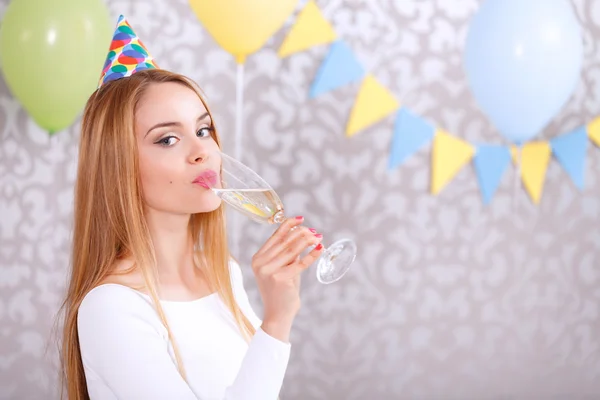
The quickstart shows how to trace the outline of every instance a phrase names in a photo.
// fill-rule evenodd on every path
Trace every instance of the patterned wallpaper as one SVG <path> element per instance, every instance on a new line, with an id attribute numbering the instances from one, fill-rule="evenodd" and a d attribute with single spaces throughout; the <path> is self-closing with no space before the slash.
<path id="1" fill-rule="evenodd" d="M 393 171 L 386 170 L 393 123 L 392 116 L 348 140 L 343 131 L 359 85 L 350 85 L 312 100 L 307 97 L 308 88 L 328 48 L 320 46 L 282 60 L 275 55 L 287 29 L 283 29 L 246 64 L 243 158 L 279 190 L 290 214 L 301 214 L 330 241 L 347 236 L 357 240 L 360 253 L 351 272 L 335 285 L 321 286 L 312 273 L 307 274 L 302 288 L 303 306 L 292 333 L 293 351 L 281 399 L 600 399 L 600 149 L 590 146 L 586 159 L 586 188 L 579 193 L 557 161 L 551 161 L 540 206 L 533 206 L 510 168 L 490 206 L 483 206 L 472 165 L 466 168 L 436 197 L 429 195 L 430 146 Z M 0 399 L 55 399 L 56 358 L 53 347 L 46 348 L 54 316 L 63 292 L 67 269 L 79 122 L 51 139 L 30 120 L 0 79 Z M 470 141 L 498 142 L 499 136 L 474 103 L 461 68 L 461 53 L 468 20 L 479 4 L 477 0 L 319 0 L 317 4 L 366 67 L 407 106 L 436 125 Z M 226 150 L 233 149 L 236 65 L 202 28 L 185 0 L 107 0 L 113 18 L 123 12 L 162 67 L 189 75 L 203 86 L 224 138 Z M 542 135 L 548 139 L 585 123 L 600 113 L 600 18 L 600 0 L 572 0 L 585 31 L 585 62 L 582 79 L 569 103 Z M 251 301 L 261 311 L 258 293 L 247 263 L 272 228 L 236 218 L 239 234 L 236 239 Z M 0 0 L 1 16 L 9 0 Z"/>

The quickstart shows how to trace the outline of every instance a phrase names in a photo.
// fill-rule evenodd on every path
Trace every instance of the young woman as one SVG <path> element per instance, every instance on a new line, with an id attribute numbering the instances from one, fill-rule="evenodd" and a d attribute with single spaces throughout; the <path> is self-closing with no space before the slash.
<path id="1" fill-rule="evenodd" d="M 228 253 L 223 205 L 199 178 L 208 171 L 220 171 L 219 140 L 210 113 L 196 85 L 185 77 L 157 68 L 127 22 L 120 18 L 117 31 L 132 36 L 129 43 L 116 33 L 99 88 L 90 98 L 84 111 L 75 199 L 72 269 L 66 300 L 62 356 L 64 380 L 68 399 L 254 399 L 265 400 L 278 398 L 290 354 L 289 333 L 300 306 L 299 291 L 300 275 L 321 253 L 321 235 L 301 226 L 301 216 L 284 222 L 252 258 L 252 267 L 264 306 L 262 322 L 254 313 L 245 292 L 240 268 Z M 133 59 L 132 48 L 147 58 L 135 68 L 115 68 L 116 63 Z M 313 244 L 318 246 L 303 258 L 300 254 Z"/>

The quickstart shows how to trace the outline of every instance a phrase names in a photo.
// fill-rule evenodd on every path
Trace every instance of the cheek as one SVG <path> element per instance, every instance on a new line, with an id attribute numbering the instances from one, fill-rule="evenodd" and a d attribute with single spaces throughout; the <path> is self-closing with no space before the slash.
<path id="1" fill-rule="evenodd" d="M 174 185 L 179 174 L 177 168 L 177 164 L 164 158 L 140 155 L 140 174 L 144 196 L 144 197 L 149 200 L 156 198 L 157 196 L 164 197 L 165 190 Z"/>

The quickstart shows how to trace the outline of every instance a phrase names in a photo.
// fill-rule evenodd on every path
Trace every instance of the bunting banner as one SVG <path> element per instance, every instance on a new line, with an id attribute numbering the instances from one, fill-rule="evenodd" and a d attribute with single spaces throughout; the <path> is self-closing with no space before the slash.
<path id="1" fill-rule="evenodd" d="M 395 111 L 399 108 L 399 104 L 389 90 L 382 85 L 371 75 L 367 75 L 363 81 L 360 88 L 346 128 L 346 132 L 348 136 L 353 136 L 359 131 L 379 121 Z"/>
<path id="2" fill-rule="evenodd" d="M 282 58 L 298 52 L 303 51 L 315 46 L 331 43 L 337 38 L 336 32 L 328 21 L 324 17 L 320 10 L 314 1 L 310 0 L 298 15 L 296 22 L 280 47 L 278 55 Z"/>
<path id="3" fill-rule="evenodd" d="M 435 135 L 433 143 L 432 160 L 432 173 L 431 192 L 437 195 L 471 159 L 475 152 L 474 147 L 468 143 L 451 135 L 444 131 L 438 130 Z"/>
<path id="4" fill-rule="evenodd" d="M 586 127 L 582 127 L 574 131 L 563 135 L 551 140 L 550 142 L 553 153 L 579 190 L 583 190 L 584 184 L 585 157 L 588 143 Z"/>
<path id="5" fill-rule="evenodd" d="M 485 204 L 489 204 L 501 181 L 503 175 L 513 157 L 508 147 L 496 145 L 481 145 L 477 147 L 474 159 L 474 164 L 482 196 Z"/>
<path id="6" fill-rule="evenodd" d="M 423 119 L 417 116 L 403 106 L 398 112 L 396 116 L 394 133 L 392 141 L 388 168 L 393 169 L 402 163 L 407 158 L 429 143 L 433 139 L 435 132 L 435 127 Z"/>
<path id="7" fill-rule="evenodd" d="M 600 117 L 596 117 L 594 120 L 587 125 L 587 132 L 590 139 L 592 141 L 598 146 L 600 147 Z"/>
<path id="8" fill-rule="evenodd" d="M 342 86 L 352 83 L 361 81 L 365 75 L 365 71 L 354 55 L 350 48 L 342 41 L 336 41 L 330 48 L 329 52 L 325 58 L 318 71 L 309 92 L 309 96 L 313 98 Z"/>
<path id="9" fill-rule="evenodd" d="M 551 148 L 549 143 L 541 141 L 534 141 L 526 143 L 522 148 L 521 161 L 521 179 L 534 204 L 539 204 L 541 197 L 546 173 L 551 155 Z"/>
<path id="10" fill-rule="evenodd" d="M 395 169 L 428 144 L 433 142 L 431 154 L 431 194 L 438 195 L 468 162 L 473 162 L 483 202 L 489 204 L 500 186 L 504 175 L 511 162 L 519 172 L 525 189 L 534 204 L 540 204 L 547 168 L 553 155 L 577 188 L 582 191 L 585 186 L 585 159 L 589 140 L 600 148 L 600 116 L 580 128 L 558 136 L 548 141 L 532 141 L 519 146 L 513 145 L 508 146 L 485 144 L 474 145 L 436 127 L 425 119 L 400 104 L 391 91 L 379 82 L 372 73 L 366 71 L 351 49 L 339 36 L 313 0 L 309 0 L 298 16 L 279 49 L 279 56 L 284 57 L 320 45 L 329 45 L 329 49 L 316 74 L 309 91 L 309 97 L 313 98 L 350 84 L 360 83 L 346 125 L 346 137 L 352 137 L 395 112 L 394 129 L 389 151 L 388 170 Z"/>

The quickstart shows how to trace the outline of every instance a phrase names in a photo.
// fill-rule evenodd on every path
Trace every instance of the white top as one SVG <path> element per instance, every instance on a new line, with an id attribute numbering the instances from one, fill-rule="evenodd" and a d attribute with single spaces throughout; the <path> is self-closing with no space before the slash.
<path id="1" fill-rule="evenodd" d="M 167 332 L 153 307 L 149 296 L 120 284 L 103 284 L 93 289 L 85 296 L 78 313 L 79 340 L 89 396 L 93 400 L 123 399 L 130 400 L 175 399 L 179 400 L 208 399 L 263 400 L 276 399 L 279 394 L 288 363 L 291 346 L 270 336 L 260 329 L 261 322 L 252 309 L 243 286 L 242 274 L 238 265 L 232 261 L 230 267 L 235 297 L 242 311 L 257 330 L 249 344 L 236 326 L 234 318 L 216 293 L 197 300 L 187 302 L 161 301 L 164 310 L 182 357 L 187 377 L 187 383 L 181 377 L 176 367 L 174 354 L 167 338 Z"/>

